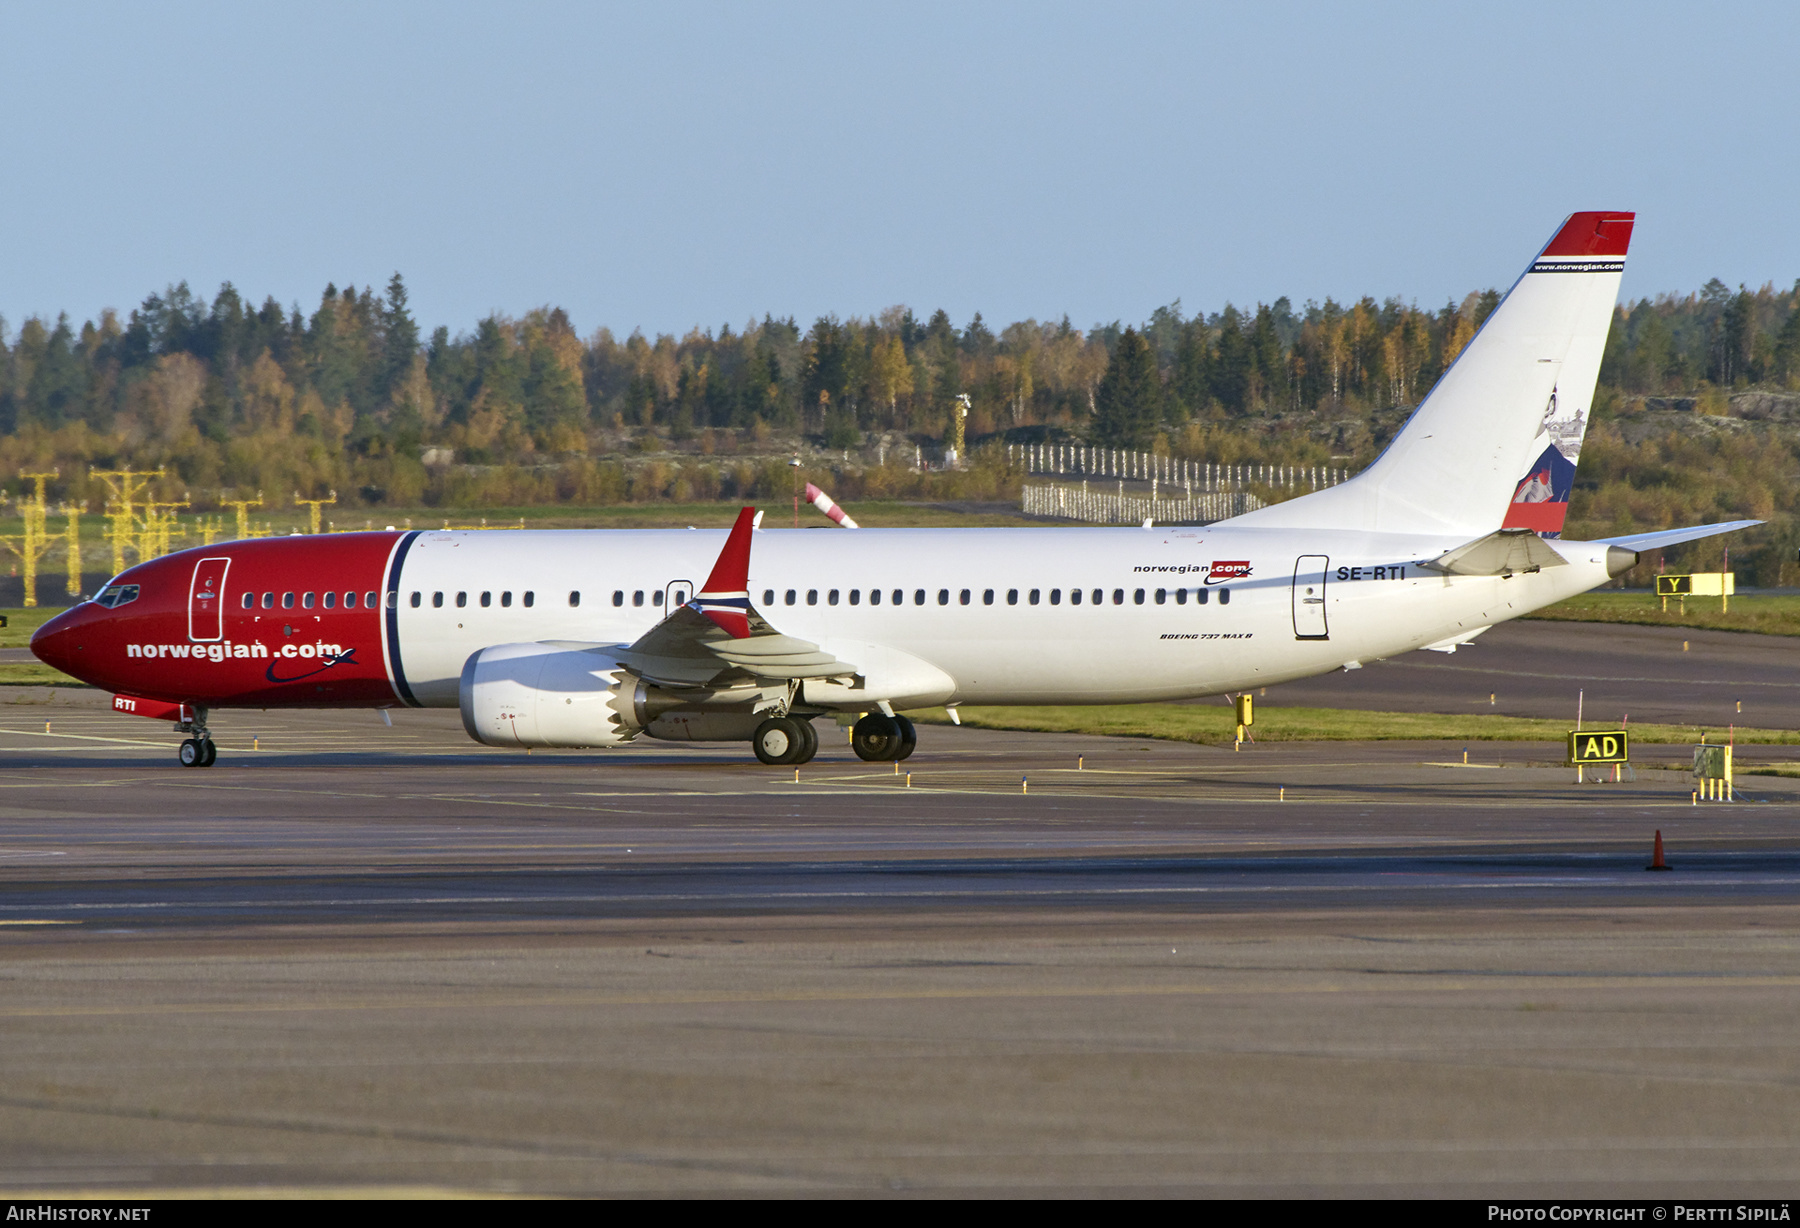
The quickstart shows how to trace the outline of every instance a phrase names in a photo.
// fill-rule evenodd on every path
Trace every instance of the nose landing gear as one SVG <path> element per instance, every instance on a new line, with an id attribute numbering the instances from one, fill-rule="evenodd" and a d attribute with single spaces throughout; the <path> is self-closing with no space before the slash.
<path id="1" fill-rule="evenodd" d="M 217 758 L 217 749 L 205 724 L 206 709 L 195 708 L 193 712 L 193 719 L 175 723 L 175 732 L 191 735 L 181 742 L 178 751 L 178 761 L 185 767 L 211 767 Z"/>

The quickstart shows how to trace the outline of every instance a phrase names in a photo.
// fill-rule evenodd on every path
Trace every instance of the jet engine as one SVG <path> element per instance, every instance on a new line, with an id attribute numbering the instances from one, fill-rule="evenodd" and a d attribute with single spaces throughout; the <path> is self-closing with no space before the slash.
<path id="1" fill-rule="evenodd" d="M 786 713 L 792 693 L 786 685 L 667 689 L 646 681 L 619 662 L 619 645 L 520 643 L 489 647 L 470 655 L 462 670 L 459 693 L 464 728 L 472 739 L 492 746 L 585 748 L 621 746 L 642 734 L 669 741 L 749 740 L 763 719 Z"/>
<path id="2" fill-rule="evenodd" d="M 469 656 L 462 670 L 459 693 L 463 725 L 471 738 L 488 745 L 514 747 L 604 747 L 621 745 L 633 739 L 648 721 L 636 717 L 633 701 L 641 681 L 621 666 L 607 646 L 579 648 L 537 642 L 491 646 Z"/>

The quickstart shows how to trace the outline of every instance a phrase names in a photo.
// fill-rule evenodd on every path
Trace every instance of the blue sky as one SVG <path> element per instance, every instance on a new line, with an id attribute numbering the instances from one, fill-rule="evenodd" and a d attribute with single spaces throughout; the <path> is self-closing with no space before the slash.
<path id="1" fill-rule="evenodd" d="M 422 323 L 466 330 L 485 313 L 561 304 L 581 329 L 679 331 L 772 314 L 863 316 L 897 303 L 1000 323 L 1029 316 L 1134 321 L 1178 297 L 1190 312 L 1234 302 L 1394 294 L 1427 306 L 1511 279 L 1566 212 L 1589 207 L 1640 211 L 1625 294 L 1695 290 L 1709 278 L 1790 286 L 1800 271 L 1800 5 L 956 5 L 240 4 L 56 5 L 0 3 L 0 316 L 124 310 L 178 279 L 209 297 L 228 278 L 246 295 L 314 307 L 324 283 L 379 284 L 400 269 Z"/>

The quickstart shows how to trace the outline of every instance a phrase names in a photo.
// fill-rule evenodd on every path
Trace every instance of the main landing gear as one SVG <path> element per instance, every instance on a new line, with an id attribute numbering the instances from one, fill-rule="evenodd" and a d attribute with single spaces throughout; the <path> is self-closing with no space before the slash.
<path id="1" fill-rule="evenodd" d="M 852 728 L 851 739 L 852 748 L 859 758 L 868 762 L 901 761 L 909 757 L 917 747 L 917 737 L 913 722 L 902 716 L 889 716 L 877 711 L 861 717 Z"/>
<path id="2" fill-rule="evenodd" d="M 818 736 L 810 720 L 787 716 L 766 719 L 753 734 L 752 745 L 757 758 L 764 764 L 786 766 L 803 764 L 813 758 L 818 748 Z"/>

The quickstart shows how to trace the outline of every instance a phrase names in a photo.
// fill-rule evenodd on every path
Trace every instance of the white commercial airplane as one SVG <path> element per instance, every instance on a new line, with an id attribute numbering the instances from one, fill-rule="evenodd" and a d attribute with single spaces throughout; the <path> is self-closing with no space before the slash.
<path id="1" fill-rule="evenodd" d="M 730 531 L 388 532 L 241 541 L 168 555 L 121 572 L 97 597 L 44 624 L 31 646 L 46 663 L 115 693 L 115 710 L 176 722 L 183 764 L 212 763 L 211 708 L 457 706 L 472 739 L 505 747 L 614 747 L 642 736 L 681 741 L 749 741 L 763 763 L 800 764 L 816 751 L 813 717 L 854 713 L 852 745 L 864 760 L 904 759 L 916 743 L 903 709 L 964 704 L 1070 704 L 1173 700 L 1262 687 L 1420 649 L 1461 645 L 1496 624 L 1590 589 L 1634 565 L 1640 552 L 1755 524 L 1741 521 L 1586 542 L 1558 540 L 1635 215 L 1578 212 L 1556 232 L 1379 459 L 1349 483 L 1204 527 L 907 529 L 813 532 L 758 528 L 748 507 Z"/>

